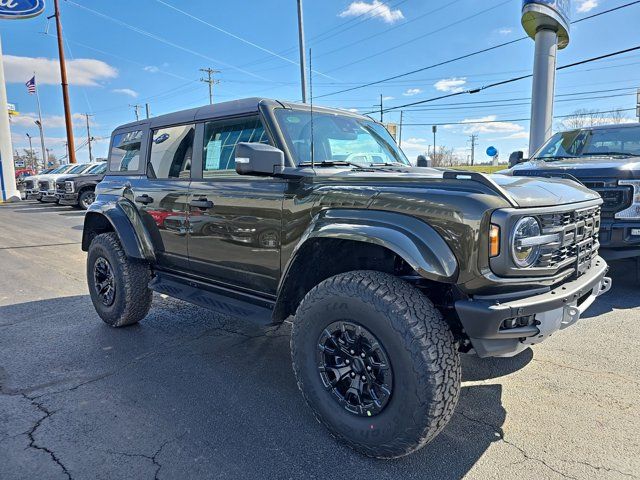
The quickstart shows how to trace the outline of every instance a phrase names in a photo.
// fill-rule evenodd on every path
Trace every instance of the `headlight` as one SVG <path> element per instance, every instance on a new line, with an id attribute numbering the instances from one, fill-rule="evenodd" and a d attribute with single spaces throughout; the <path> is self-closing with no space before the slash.
<path id="1" fill-rule="evenodd" d="M 630 207 L 624 210 L 620 211 L 615 214 L 615 219 L 628 220 L 635 220 L 640 219 L 640 180 L 619 180 L 618 184 L 621 186 L 633 186 L 633 194 L 632 203 Z"/>
<path id="2" fill-rule="evenodd" d="M 68 193 L 73 193 L 74 191 L 74 182 L 72 181 L 65 181 L 65 191 Z"/>
<path id="3" fill-rule="evenodd" d="M 541 229 L 537 220 L 533 217 L 524 217 L 516 223 L 513 231 L 512 244 L 511 248 L 513 260 L 517 267 L 524 268 L 529 267 L 536 262 L 540 254 L 540 241 Z"/>

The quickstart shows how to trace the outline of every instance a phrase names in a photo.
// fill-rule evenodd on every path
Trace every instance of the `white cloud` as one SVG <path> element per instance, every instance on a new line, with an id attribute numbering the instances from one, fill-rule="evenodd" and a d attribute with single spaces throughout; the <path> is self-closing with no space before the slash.
<path id="1" fill-rule="evenodd" d="M 419 88 L 410 88 L 403 93 L 404 96 L 413 96 L 422 93 L 422 90 Z"/>
<path id="2" fill-rule="evenodd" d="M 58 60 L 41 57 L 25 57 L 9 55 L 4 55 L 5 78 L 8 83 L 25 83 L 36 73 L 36 80 L 39 85 L 55 85 L 60 84 L 60 73 Z M 118 73 L 117 69 L 106 63 L 95 59 L 74 59 L 66 61 L 68 81 L 70 85 L 85 86 L 97 86 L 102 81 L 117 77 Z"/>
<path id="3" fill-rule="evenodd" d="M 496 115 L 490 115 L 484 117 L 472 119 L 466 119 L 461 122 L 465 124 L 469 124 L 469 126 L 464 128 L 464 132 L 467 134 L 480 133 L 484 134 L 497 133 L 506 133 L 517 134 L 525 131 L 523 126 L 516 123 L 498 121 Z"/>
<path id="4" fill-rule="evenodd" d="M 396 98 L 392 96 L 383 96 L 382 100 L 384 101 L 388 101 L 393 100 Z"/>
<path id="5" fill-rule="evenodd" d="M 578 0 L 577 3 L 577 12 L 582 13 L 586 13 L 590 11 L 598 6 L 598 0 Z"/>
<path id="6" fill-rule="evenodd" d="M 13 126 L 32 128 L 36 128 L 35 122 L 38 118 L 36 113 L 21 113 L 20 115 L 12 117 L 11 124 Z M 65 121 L 64 116 L 59 115 L 43 116 L 43 126 L 45 131 L 50 128 L 65 128 Z M 86 120 L 85 116 L 79 113 L 74 113 L 72 116 L 72 122 L 74 126 L 82 127 L 86 125 Z M 97 125 L 90 116 L 90 125 Z"/>
<path id="7" fill-rule="evenodd" d="M 512 33 L 513 31 L 513 29 L 508 27 L 499 28 L 497 32 L 501 35 L 508 35 Z"/>
<path id="8" fill-rule="evenodd" d="M 157 73 L 160 71 L 159 67 L 158 67 L 154 65 L 149 65 L 151 66 L 146 66 L 142 69 L 145 71 L 146 71 L 150 73 Z"/>
<path id="9" fill-rule="evenodd" d="M 453 93 L 461 92 L 465 89 L 461 88 L 468 82 L 465 77 L 459 78 L 454 77 L 452 78 L 444 79 L 440 80 L 433 85 L 439 91 Z"/>
<path id="10" fill-rule="evenodd" d="M 115 89 L 111 90 L 115 93 L 118 93 L 130 96 L 130 97 L 134 98 L 138 97 L 138 92 L 135 91 L 131 89 L 125 88 L 121 88 L 119 89 Z"/>
<path id="11" fill-rule="evenodd" d="M 363 15 L 369 17 L 374 17 L 379 18 L 385 22 L 391 24 L 403 19 L 405 17 L 400 9 L 393 10 L 382 2 L 378 0 L 372 0 L 371 4 L 364 1 L 356 1 L 351 3 L 348 8 L 343 11 L 338 15 L 341 17 L 351 17 Z"/>
<path id="12" fill-rule="evenodd" d="M 401 148 L 410 160 L 415 164 L 415 158 L 419 155 L 425 154 L 432 146 L 427 139 L 422 138 L 410 137 L 412 138 L 403 139 Z"/>

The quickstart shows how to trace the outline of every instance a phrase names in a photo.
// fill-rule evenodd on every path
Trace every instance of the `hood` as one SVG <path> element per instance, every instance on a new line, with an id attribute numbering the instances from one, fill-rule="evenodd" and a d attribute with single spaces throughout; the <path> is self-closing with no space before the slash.
<path id="1" fill-rule="evenodd" d="M 555 178 L 521 177 L 494 174 L 479 177 L 489 179 L 508 194 L 520 208 L 543 207 L 577 203 L 599 199 L 600 195 L 576 182 L 567 179 Z M 426 188 L 432 184 L 435 189 L 443 183 L 443 171 L 427 168 L 420 168 L 414 167 L 393 171 L 389 170 L 371 171 L 366 172 L 345 170 L 329 172 L 317 170 L 320 177 L 331 177 L 335 180 L 344 179 L 351 179 L 356 180 L 360 183 L 366 183 L 372 188 L 389 186 L 414 188 L 422 183 Z M 486 192 L 488 187 L 481 182 L 473 179 L 474 172 L 461 171 L 456 172 L 462 175 L 468 174 L 472 178 L 453 180 L 444 180 L 445 182 L 454 181 L 456 190 L 461 188 L 467 191 L 477 191 Z M 496 196 L 501 195 L 496 192 Z"/>
<path id="2" fill-rule="evenodd" d="M 517 165 L 511 168 L 509 172 L 530 171 L 536 171 L 547 172 L 551 174 L 555 172 L 567 173 L 577 178 L 604 177 L 623 178 L 627 179 L 640 178 L 640 157 L 620 158 L 614 158 L 606 156 L 604 157 L 573 158 L 554 161 L 547 161 L 534 159 Z"/>

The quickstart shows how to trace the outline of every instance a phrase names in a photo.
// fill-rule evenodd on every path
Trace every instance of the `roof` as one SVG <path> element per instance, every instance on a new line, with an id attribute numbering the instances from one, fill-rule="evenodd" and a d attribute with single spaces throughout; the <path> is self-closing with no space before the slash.
<path id="1" fill-rule="evenodd" d="M 258 112 L 260 104 L 277 107 L 307 109 L 311 108 L 309 104 L 277 100 L 261 97 L 252 97 L 241 99 L 202 106 L 175 112 L 125 124 L 119 126 L 115 129 L 127 129 L 138 126 L 142 127 L 148 125 L 153 126 L 169 125 L 192 121 L 198 118 L 211 118 L 228 116 L 245 113 Z M 364 118 L 362 115 L 344 110 L 319 106 L 314 105 L 314 111 L 319 111 L 338 113 L 346 115 Z"/>
<path id="2" fill-rule="evenodd" d="M 613 128 L 631 128 L 640 126 L 640 123 L 636 122 L 631 123 L 609 124 L 600 125 L 588 126 L 572 129 L 569 130 L 597 130 Z"/>

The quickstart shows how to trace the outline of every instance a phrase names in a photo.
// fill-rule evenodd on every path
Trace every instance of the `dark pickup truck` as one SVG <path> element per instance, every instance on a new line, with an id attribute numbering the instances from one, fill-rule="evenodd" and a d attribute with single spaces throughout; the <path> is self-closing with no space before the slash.
<path id="1" fill-rule="evenodd" d="M 461 386 L 460 353 L 474 353 L 482 357 L 514 355 L 578 321 L 582 313 L 611 286 L 606 263 L 597 253 L 602 201 L 598 194 L 570 180 L 495 176 L 413 167 L 382 125 L 367 117 L 338 110 L 265 99 L 250 98 L 170 114 L 120 126 L 112 134 L 107 175 L 96 188 L 96 198 L 85 217 L 82 247 L 87 253 L 87 278 L 91 299 L 101 319 L 117 328 L 143 321 L 151 306 L 154 291 L 249 320 L 273 324 L 292 318 L 291 359 L 300 390 L 314 414 L 337 438 L 366 455 L 389 459 L 411 453 L 432 440 L 449 422 L 457 403 Z"/>
<path id="2" fill-rule="evenodd" d="M 626 124 L 589 127 L 557 133 L 527 161 L 518 161 L 509 173 L 516 176 L 561 177 L 577 180 L 587 187 L 599 193 L 603 199 L 599 240 L 601 245 L 600 254 L 608 260 L 640 256 L 640 124 Z"/>
<path id="3" fill-rule="evenodd" d="M 79 175 L 62 177 L 56 181 L 56 197 L 60 205 L 70 205 L 84 210 L 88 209 L 95 199 L 95 189 L 98 183 L 104 178 L 107 168 L 107 163 L 103 162 L 92 167 L 87 171 Z"/>

